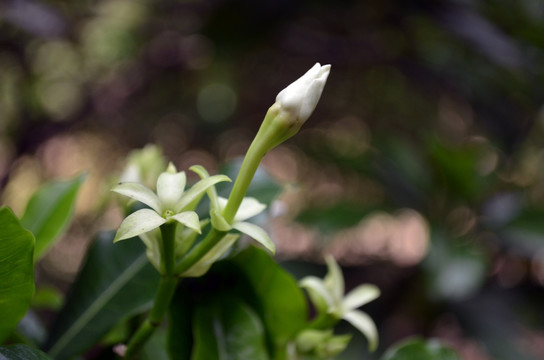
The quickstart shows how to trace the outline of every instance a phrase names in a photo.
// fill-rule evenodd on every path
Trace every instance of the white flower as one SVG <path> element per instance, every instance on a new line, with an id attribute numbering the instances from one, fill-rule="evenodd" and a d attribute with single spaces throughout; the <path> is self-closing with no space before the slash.
<path id="1" fill-rule="evenodd" d="M 320 98 L 329 74 L 331 66 L 327 65 L 322 66 L 317 62 L 313 67 L 297 80 L 288 86 L 277 95 L 276 102 L 280 105 L 282 109 L 290 113 L 293 119 L 301 125 L 308 119 L 314 110 Z"/>
<path id="2" fill-rule="evenodd" d="M 141 202 L 152 208 L 138 210 L 124 219 L 119 228 L 115 237 L 114 242 L 138 236 L 158 228 L 167 222 L 176 221 L 200 234 L 200 225 L 198 216 L 194 210 L 195 206 L 206 191 L 218 182 L 231 181 L 228 177 L 221 175 L 212 176 L 202 180 L 192 186 L 189 190 L 185 191 L 186 177 L 184 172 L 178 172 L 173 164 L 170 164 L 166 172 L 161 173 L 157 181 L 157 194 L 141 184 L 129 182 L 122 183 L 111 190 L 115 192 Z"/>
<path id="3" fill-rule="evenodd" d="M 275 246 L 265 230 L 254 224 L 244 221 L 257 215 L 266 209 L 266 205 L 251 197 L 245 197 L 244 196 L 231 224 L 222 215 L 224 209 L 227 203 L 227 199 L 218 196 L 213 186 L 208 189 L 208 195 L 210 199 L 210 219 L 213 227 L 220 231 L 229 231 L 234 229 L 249 236 L 258 242 L 272 253 L 275 253 Z M 207 171 L 200 166 L 194 166 L 189 169 L 195 172 L 204 180 L 209 178 Z"/>
<path id="4" fill-rule="evenodd" d="M 326 258 L 328 272 L 324 279 L 322 279 L 312 276 L 305 277 L 300 282 L 300 286 L 307 289 L 309 296 L 321 315 L 331 316 L 336 319 L 343 319 L 349 322 L 363 334 L 368 340 L 370 350 L 372 351 L 376 349 L 378 342 L 378 336 L 375 324 L 369 316 L 365 313 L 355 309 L 374 300 L 380 295 L 380 291 L 376 286 L 368 284 L 359 285 L 354 289 L 344 296 L 345 285 L 341 269 L 331 255 L 327 255 Z"/>

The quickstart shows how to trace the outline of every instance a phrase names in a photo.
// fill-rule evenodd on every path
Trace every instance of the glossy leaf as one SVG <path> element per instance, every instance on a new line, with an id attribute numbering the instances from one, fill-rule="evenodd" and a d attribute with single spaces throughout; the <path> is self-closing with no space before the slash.
<path id="1" fill-rule="evenodd" d="M 258 310 L 266 328 L 275 342 L 276 348 L 282 348 L 288 340 L 293 338 L 305 325 L 308 314 L 306 299 L 302 291 L 293 277 L 279 266 L 271 256 L 264 250 L 254 247 L 249 247 L 231 260 L 241 269 L 251 284 L 259 303 Z"/>
<path id="2" fill-rule="evenodd" d="M 36 240 L 34 254 L 34 261 L 39 260 L 61 235 L 66 229 L 72 217 L 75 202 L 78 191 L 86 176 L 82 175 L 71 180 L 65 181 L 53 182 L 45 185 L 38 190 L 31 198 L 21 219 L 21 224 L 34 234 Z"/>
<path id="3" fill-rule="evenodd" d="M 189 360 L 191 355 L 193 343 L 193 337 L 191 324 L 193 311 L 193 305 L 191 297 L 192 293 L 187 285 L 188 281 L 183 280 L 178 287 L 170 305 L 170 310 L 168 314 L 169 318 L 168 324 L 169 324 L 168 338 L 167 345 L 171 360 Z"/>
<path id="4" fill-rule="evenodd" d="M 221 297 L 216 299 L 211 304 L 201 303 L 195 310 L 193 318 L 194 340 L 194 349 L 191 360 L 221 359 L 244 360 L 248 359 L 257 360 L 264 360 L 269 358 L 265 343 L 264 328 L 258 316 L 249 306 L 238 299 Z"/>
<path id="5" fill-rule="evenodd" d="M 41 351 L 39 350 L 23 344 L 18 344 L 5 347 L 0 347 L 0 360 L 53 360 L 51 358 Z"/>
<path id="6" fill-rule="evenodd" d="M 34 270 L 33 263 L 34 241 L 33 235 L 29 231 L 22 227 L 19 221 L 10 209 L 3 206 L 0 210 L 0 329 L 0 344 L 6 339 L 27 311 L 34 293 Z"/>
<path id="7" fill-rule="evenodd" d="M 128 317 L 146 310 L 151 306 L 153 297 L 157 287 L 159 275 L 146 258 L 144 245 L 139 241 L 126 241 L 113 244 L 113 232 L 104 232 L 99 235 L 89 250 L 86 261 L 73 286 L 64 306 L 53 325 L 49 338 L 46 343 L 45 348 L 51 356 L 58 360 L 71 358 L 86 351 L 98 342 L 117 323 Z"/>
<path id="8" fill-rule="evenodd" d="M 415 360 L 413 359 L 422 360 L 461 360 L 454 351 L 444 346 L 437 340 L 429 340 L 425 341 L 421 339 L 416 338 L 414 339 L 406 340 L 391 348 L 384 354 L 381 360 Z"/>

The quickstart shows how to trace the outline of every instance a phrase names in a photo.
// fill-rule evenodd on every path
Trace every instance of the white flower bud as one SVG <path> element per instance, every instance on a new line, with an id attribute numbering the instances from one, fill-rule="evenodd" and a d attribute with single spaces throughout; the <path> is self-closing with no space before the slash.
<path id="1" fill-rule="evenodd" d="M 294 120 L 303 123 L 307 120 L 314 110 L 320 98 L 329 74 L 331 66 L 327 65 L 322 66 L 317 63 L 301 77 L 279 93 L 276 98 L 276 102 L 280 105 L 282 109 L 287 111 L 293 116 Z"/>

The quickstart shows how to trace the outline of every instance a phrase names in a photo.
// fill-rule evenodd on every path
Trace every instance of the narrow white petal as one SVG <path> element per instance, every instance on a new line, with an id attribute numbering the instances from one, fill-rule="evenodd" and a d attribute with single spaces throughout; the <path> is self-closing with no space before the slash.
<path id="1" fill-rule="evenodd" d="M 114 242 L 134 237 L 157 228 L 167 221 L 155 212 L 155 211 L 148 209 L 142 209 L 133 213 L 124 219 L 119 228 L 114 239 Z"/>
<path id="2" fill-rule="evenodd" d="M 340 303 L 342 298 L 344 297 L 344 293 L 345 289 L 344 280 L 341 268 L 339 266 L 332 255 L 328 254 L 326 256 L 326 261 L 328 269 L 328 272 L 324 279 L 325 286 L 328 288 L 335 300 L 335 303 Z"/>
<path id="3" fill-rule="evenodd" d="M 277 95 L 276 102 L 280 104 L 282 108 L 289 112 L 297 119 L 303 123 L 307 120 L 315 108 L 325 85 L 331 66 L 327 65 L 322 66 L 317 63 L 301 77 L 284 89 Z"/>
<path id="4" fill-rule="evenodd" d="M 175 211 L 179 212 L 189 205 L 193 205 L 193 202 L 199 198 L 205 192 L 212 186 L 220 182 L 231 181 L 227 176 L 223 175 L 216 175 L 201 180 L 195 184 L 187 191 L 183 195 L 180 201 L 176 205 Z"/>
<path id="5" fill-rule="evenodd" d="M 157 213 L 161 213 L 162 209 L 160 201 L 156 194 L 149 189 L 143 185 L 138 183 L 129 183 L 122 183 L 113 188 L 112 191 L 122 195 L 126 196 L 143 203 L 154 209 Z"/>
<path id="6" fill-rule="evenodd" d="M 207 193 L 210 200 L 210 207 L 213 209 L 219 209 L 219 206 L 217 192 L 214 186 L 208 188 Z M 189 168 L 189 169 L 199 175 L 201 179 L 205 179 L 210 177 L 209 173 L 208 172 L 203 166 L 199 165 L 194 165 Z"/>
<path id="7" fill-rule="evenodd" d="M 237 239 L 238 235 L 231 234 L 227 234 L 204 256 L 196 263 L 186 271 L 179 276 L 186 277 L 198 277 L 204 275 L 213 264 L 217 260 L 227 252 Z"/>
<path id="8" fill-rule="evenodd" d="M 162 203 L 164 208 L 172 210 L 180 199 L 183 193 L 186 183 L 186 177 L 185 172 L 181 172 L 175 173 L 164 172 L 159 175 L 157 182 L 157 193 L 158 197 Z"/>
<path id="9" fill-rule="evenodd" d="M 369 350 L 372 352 L 377 349 L 378 343 L 378 334 L 377 329 L 372 319 L 365 313 L 357 310 L 353 310 L 344 314 L 343 319 L 347 321 L 351 324 L 357 329 L 367 338 Z"/>
<path id="10" fill-rule="evenodd" d="M 358 286 L 348 293 L 345 297 L 343 301 L 343 306 L 346 311 L 352 310 L 357 308 L 374 300 L 380 296 L 380 290 L 374 285 L 368 284 L 364 284 Z"/>
<path id="11" fill-rule="evenodd" d="M 307 290 L 312 301 L 316 306 L 321 310 L 325 311 L 331 308 L 335 305 L 332 297 L 328 290 L 325 286 L 322 279 L 318 278 L 314 276 L 307 276 L 302 279 L 299 283 L 299 285 Z M 325 305 L 326 309 L 321 309 L 321 304 Z"/>
<path id="12" fill-rule="evenodd" d="M 193 230 L 198 233 L 201 233 L 201 231 L 199 219 L 197 213 L 193 211 L 186 211 L 169 217 L 173 219 Z"/>
<path id="13" fill-rule="evenodd" d="M 262 245 L 273 254 L 275 253 L 275 246 L 274 244 L 268 235 L 265 230 L 254 224 L 246 222 L 236 222 L 231 226 L 235 229 L 249 236 L 258 242 Z"/>
<path id="14" fill-rule="evenodd" d="M 266 209 L 266 204 L 260 202 L 256 199 L 252 197 L 245 197 L 242 201 L 238 211 L 237 212 L 234 219 L 235 222 L 242 221 L 246 220 L 252 217 L 257 215 L 262 212 Z"/>

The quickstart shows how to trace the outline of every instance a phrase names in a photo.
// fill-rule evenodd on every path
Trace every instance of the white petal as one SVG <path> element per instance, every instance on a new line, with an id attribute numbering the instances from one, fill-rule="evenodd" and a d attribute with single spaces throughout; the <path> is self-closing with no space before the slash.
<path id="1" fill-rule="evenodd" d="M 368 340 L 368 346 L 370 351 L 374 351 L 377 347 L 378 343 L 378 333 L 375 325 L 372 319 L 365 313 L 357 310 L 353 310 L 344 314 L 343 319 L 347 321 L 360 331 Z"/>
<path id="2" fill-rule="evenodd" d="M 213 209 L 215 209 L 219 207 L 217 199 L 218 199 L 217 193 L 214 187 L 210 187 L 207 191 L 208 195 L 210 199 L 211 207 Z M 201 179 L 205 179 L 210 177 L 209 173 L 207 171 L 203 166 L 199 165 L 194 165 L 189 168 L 189 169 L 199 175 Z"/>
<path id="3" fill-rule="evenodd" d="M 193 211 L 186 211 L 169 217 L 173 219 L 193 230 L 198 233 L 201 233 L 201 231 L 199 219 L 197 213 Z"/>
<path id="4" fill-rule="evenodd" d="M 330 65 L 326 65 L 322 66 L 317 63 L 301 77 L 283 90 L 277 95 L 276 102 L 280 104 L 282 108 L 288 111 L 301 122 L 305 122 L 314 110 L 320 97 L 330 71 Z"/>
<path id="5" fill-rule="evenodd" d="M 234 219 L 234 222 L 243 221 L 257 215 L 262 212 L 266 209 L 266 204 L 260 202 L 256 199 L 252 197 L 244 197 Z"/>
<path id="6" fill-rule="evenodd" d="M 235 229 L 249 236 L 258 242 L 262 245 L 273 254 L 275 253 L 275 246 L 274 244 L 268 235 L 265 230 L 254 224 L 246 222 L 236 222 L 231 226 Z"/>
<path id="7" fill-rule="evenodd" d="M 159 175 L 157 182 L 157 194 L 159 198 L 163 205 L 164 209 L 168 209 L 173 210 L 176 204 L 182 196 L 186 183 L 186 176 L 184 171 L 172 174 L 168 172 L 164 172 Z"/>
<path id="8" fill-rule="evenodd" d="M 256 199 L 252 197 L 244 197 L 236 214 L 234 218 L 234 222 L 238 222 L 246 220 L 252 217 L 257 215 L 266 209 L 266 204 L 260 202 Z M 219 207 L 222 211 L 225 207 L 227 203 L 227 199 L 222 197 L 218 197 L 218 201 Z"/>
<path id="9" fill-rule="evenodd" d="M 196 263 L 186 271 L 179 276 L 186 277 L 198 277 L 204 275 L 213 264 L 217 260 L 227 252 L 237 239 L 238 235 L 231 234 L 227 234 L 205 255 Z"/>
<path id="10" fill-rule="evenodd" d="M 331 308 L 335 305 L 332 297 L 328 290 L 325 286 L 322 279 L 318 278 L 314 276 L 307 276 L 302 279 L 299 283 L 299 285 L 307 290 L 311 299 L 314 304 L 318 309 L 322 311 L 326 311 Z"/>
<path id="11" fill-rule="evenodd" d="M 189 207 L 196 206 L 194 202 L 198 200 L 200 196 L 201 196 L 212 186 L 220 182 L 231 181 L 227 176 L 223 175 L 216 175 L 201 180 L 192 186 L 189 190 L 185 192 L 181 199 L 176 205 L 175 211 L 178 212 L 189 206 Z"/>
<path id="12" fill-rule="evenodd" d="M 167 221 L 155 212 L 155 211 L 148 209 L 142 209 L 133 213 L 124 219 L 119 228 L 114 239 L 114 242 L 134 237 L 157 228 Z"/>
<path id="13" fill-rule="evenodd" d="M 332 295 L 336 304 L 340 304 L 344 296 L 344 280 L 341 268 L 339 266 L 332 255 L 328 254 L 326 256 L 326 261 L 328 269 L 328 272 L 324 279 L 325 286 L 328 288 Z"/>
<path id="14" fill-rule="evenodd" d="M 159 199 L 156 194 L 142 184 L 128 182 L 130 183 L 121 183 L 111 190 L 117 193 L 131 198 L 141 202 L 147 205 L 153 209 L 158 213 L 162 213 L 162 208 Z"/>
<path id="15" fill-rule="evenodd" d="M 343 302 L 343 306 L 346 311 L 352 310 L 357 308 L 374 300 L 380 296 L 380 290 L 374 285 L 368 284 L 364 284 L 358 286 L 351 291 L 344 297 Z"/>

